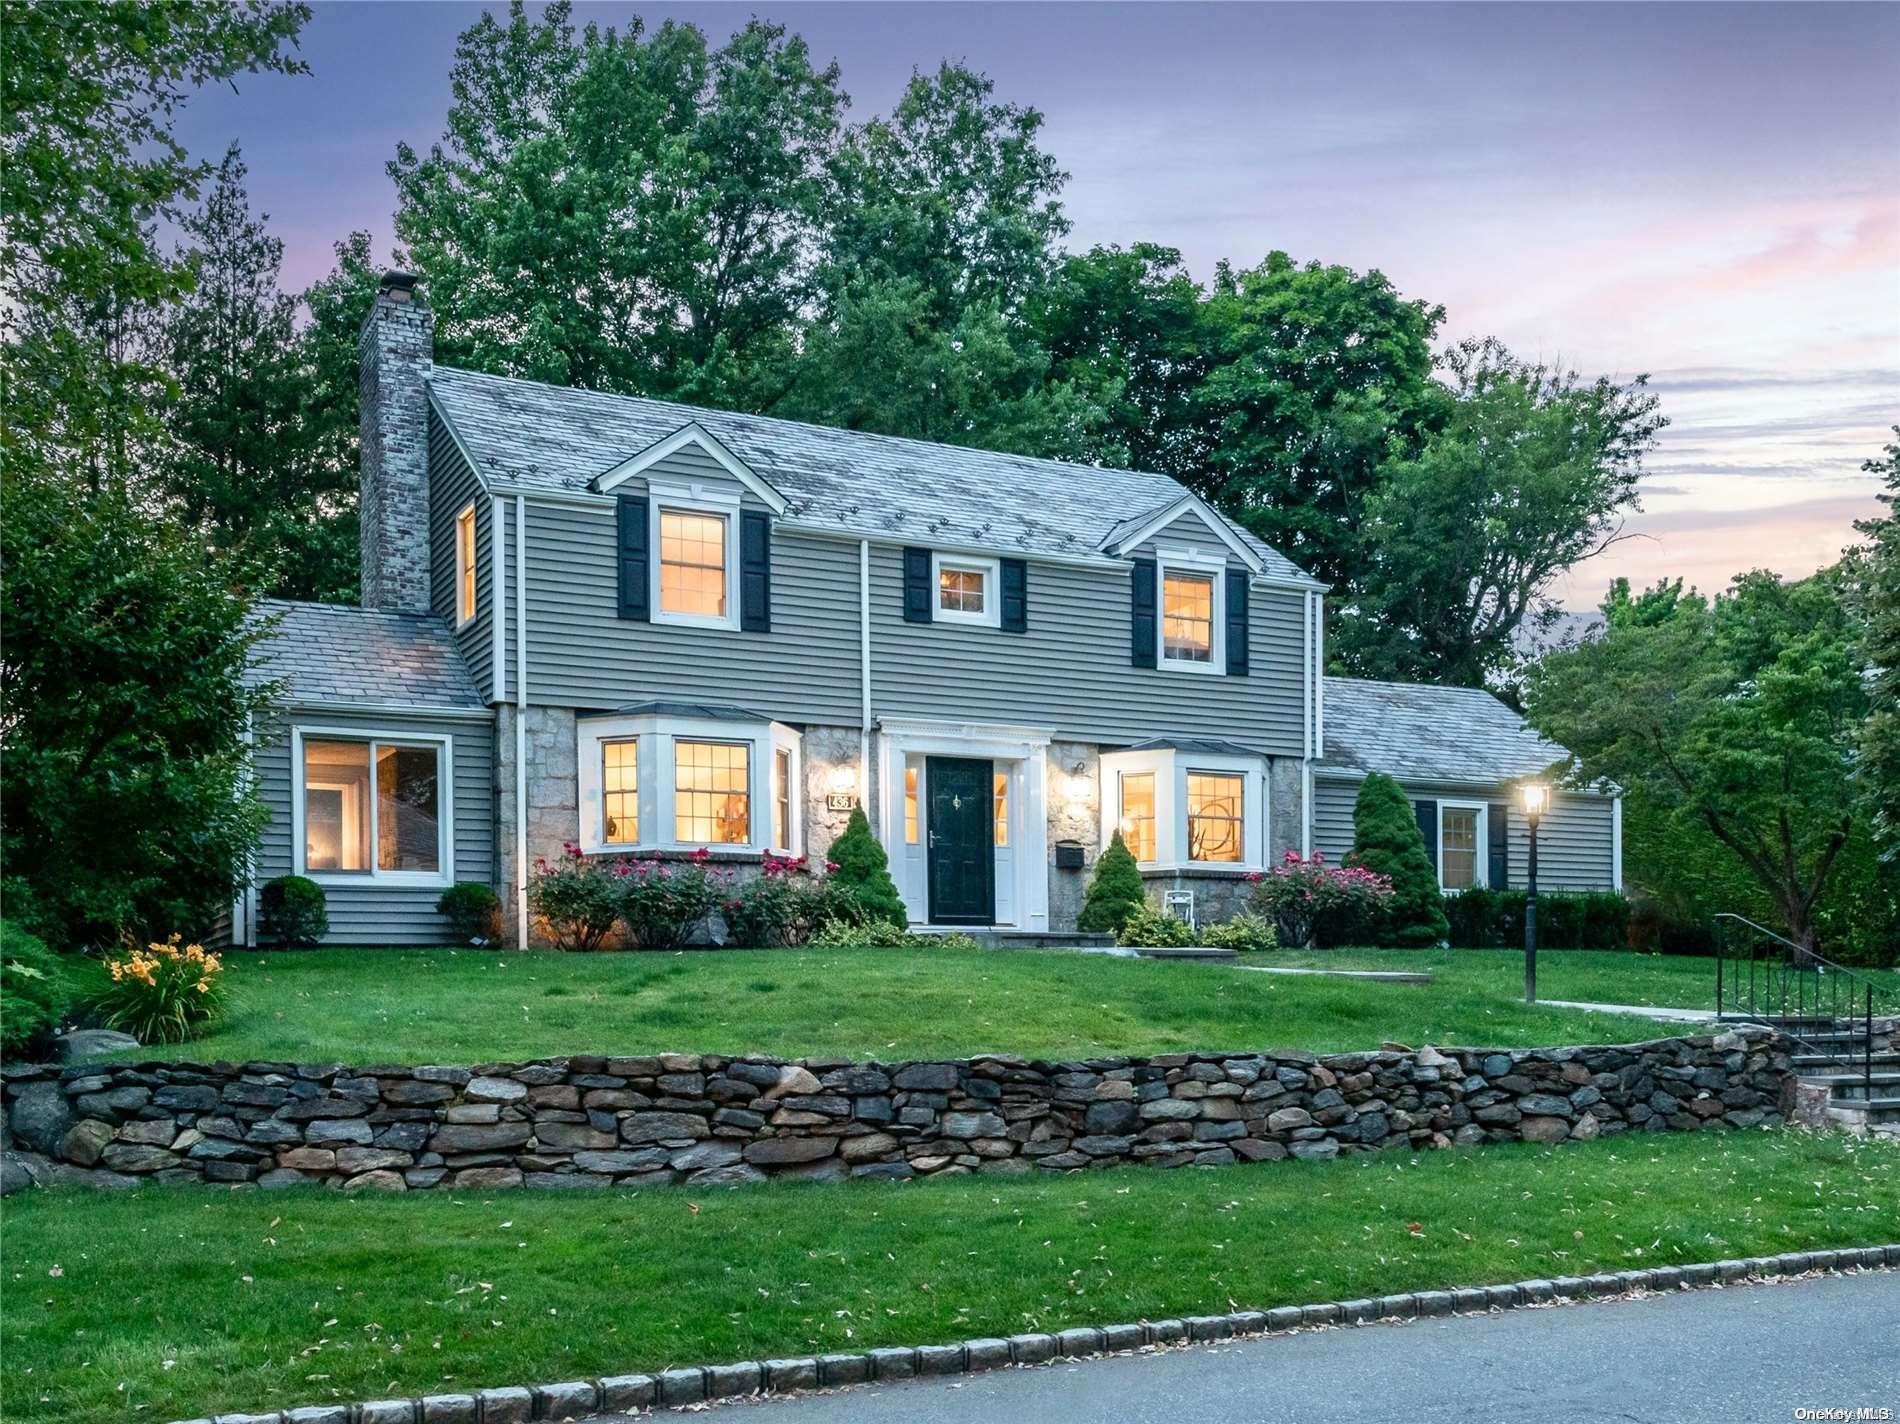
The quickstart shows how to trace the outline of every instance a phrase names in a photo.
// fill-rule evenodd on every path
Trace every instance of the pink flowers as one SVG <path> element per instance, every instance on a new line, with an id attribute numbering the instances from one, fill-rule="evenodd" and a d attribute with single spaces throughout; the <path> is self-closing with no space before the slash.
<path id="1" fill-rule="evenodd" d="M 1272 873 L 1258 878 L 1249 899 L 1276 920 L 1283 943 L 1298 947 L 1315 940 L 1329 946 L 1349 942 L 1367 929 L 1394 891 L 1390 878 L 1350 862 L 1339 867 L 1329 866 L 1321 852 L 1305 859 L 1290 849 Z"/>

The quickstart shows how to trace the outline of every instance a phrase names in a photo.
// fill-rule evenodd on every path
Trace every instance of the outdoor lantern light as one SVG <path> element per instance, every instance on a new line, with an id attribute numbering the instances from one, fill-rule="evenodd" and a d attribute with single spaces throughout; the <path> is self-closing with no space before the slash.
<path id="1" fill-rule="evenodd" d="M 1524 929 L 1525 933 L 1525 997 L 1527 1003 L 1536 1003 L 1536 918 L 1538 839 L 1539 825 L 1549 806 L 1550 792 L 1546 785 L 1536 782 L 1525 782 L 1519 788 L 1520 801 L 1529 827 L 1528 856 L 1528 870 Z"/>
<path id="2" fill-rule="evenodd" d="M 855 767 L 848 764 L 840 764 L 831 768 L 827 776 L 827 786 L 830 791 L 837 794 L 849 794 L 855 790 L 857 779 Z"/>

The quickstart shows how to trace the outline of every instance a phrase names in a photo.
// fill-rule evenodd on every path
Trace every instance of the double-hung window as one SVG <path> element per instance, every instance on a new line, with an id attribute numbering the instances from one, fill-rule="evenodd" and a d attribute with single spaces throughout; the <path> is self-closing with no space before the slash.
<path id="1" fill-rule="evenodd" d="M 933 555 L 934 591 L 934 621 L 992 627 L 1001 626 L 1001 603 L 999 585 L 999 561 L 995 559 L 938 553 Z"/>
<path id="2" fill-rule="evenodd" d="M 1119 774 L 1120 811 L 1119 826 L 1127 848 L 1138 862 L 1153 863 L 1157 857 L 1156 800 L 1156 772 L 1123 772 Z"/>
<path id="3" fill-rule="evenodd" d="M 674 806 L 675 840 L 683 845 L 746 845 L 751 839 L 750 743 L 675 740 L 674 746 Z"/>
<path id="4" fill-rule="evenodd" d="M 1457 892 L 1483 884 L 1486 874 L 1483 862 L 1487 830 L 1487 810 L 1483 804 L 1439 801 L 1438 805 L 1439 827 L 1439 878 L 1441 889 L 1447 892 Z"/>
<path id="5" fill-rule="evenodd" d="M 1164 554 L 1160 566 L 1160 630 L 1158 666 L 1167 669 L 1219 674 L 1224 669 L 1225 575 L 1221 565 Z"/>
<path id="6" fill-rule="evenodd" d="M 608 845 L 633 845 L 639 843 L 639 743 L 634 738 L 603 742 L 602 747 L 602 842 Z"/>
<path id="7" fill-rule="evenodd" d="M 727 516 L 720 514 L 662 508 L 660 512 L 660 591 L 659 608 L 662 613 L 709 619 L 725 619 L 728 607 Z"/>
<path id="8" fill-rule="evenodd" d="M 300 873 L 437 883 L 449 876 L 447 740 L 370 737 L 299 731 L 294 739 Z"/>

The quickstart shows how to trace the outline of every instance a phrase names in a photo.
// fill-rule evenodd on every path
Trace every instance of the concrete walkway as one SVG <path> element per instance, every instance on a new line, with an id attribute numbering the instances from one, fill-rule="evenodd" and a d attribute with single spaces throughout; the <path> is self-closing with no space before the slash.
<path id="1" fill-rule="evenodd" d="M 1433 983 L 1433 975 L 1427 971 L 1360 971 L 1274 966 L 1241 965 L 1237 967 L 1250 972 L 1284 975 L 1324 977 L 1387 983 L 1428 984 Z"/>
<path id="2" fill-rule="evenodd" d="M 1303 1424 L 1342 1417 L 1356 1424 L 1482 1424 L 1521 1420 L 1703 1424 L 1711 1420 L 1790 1420 L 1801 1407 L 1900 1408 L 1900 1361 L 1895 1322 L 1900 1319 L 1900 1273 L 1886 1271 L 1418 1322 L 1297 1332 L 1291 1335 L 709 1408 L 692 1415 L 711 1424 L 971 1424 Z"/>
<path id="3" fill-rule="evenodd" d="M 1576 1001 L 1544 1000 L 1540 998 L 1539 1003 L 1551 1007 L 1646 1017 L 1666 1022 L 1689 1023 L 1713 1023 L 1717 1017 L 1714 1011 L 1650 1006 L 1634 1006 Z"/>

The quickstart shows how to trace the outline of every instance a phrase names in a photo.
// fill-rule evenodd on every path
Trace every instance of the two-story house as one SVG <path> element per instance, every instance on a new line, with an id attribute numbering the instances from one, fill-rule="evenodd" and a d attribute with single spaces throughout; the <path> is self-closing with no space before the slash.
<path id="1" fill-rule="evenodd" d="M 589 854 L 692 852 L 744 863 L 775 851 L 818 858 L 862 802 L 915 923 L 1040 934 L 1072 930 L 1092 862 L 1118 827 L 1157 889 L 1192 890 L 1202 916 L 1225 917 L 1255 872 L 1290 850 L 1339 849 L 1339 799 L 1367 769 L 1388 769 L 1376 712 L 1342 745 L 1330 720 L 1376 686 L 1323 677 L 1323 585 L 1167 477 L 1013 456 L 483 375 L 433 364 L 432 319 L 411 277 L 389 273 L 361 336 L 363 608 L 274 603 L 257 673 L 285 684 L 282 724 L 257 728 L 259 787 L 273 814 L 256 877 L 304 873 L 326 886 L 336 943 L 440 943 L 436 898 L 447 883 L 480 880 L 501 892 L 512 937 L 530 935 L 523 870 L 575 841 Z M 1511 779 L 1562 756 L 1484 695 L 1405 688 L 1437 738 L 1471 730 L 1466 761 L 1419 778 L 1446 884 L 1498 883 L 1512 862 L 1476 853 L 1512 828 L 1494 807 Z M 1568 872 L 1574 884 L 1613 882 L 1608 799 L 1568 795 L 1552 817 L 1599 837 Z M 236 908 L 234 938 L 255 938 L 255 891 Z M 1392 740 L 1413 736 L 1416 717 L 1388 728 Z"/>

